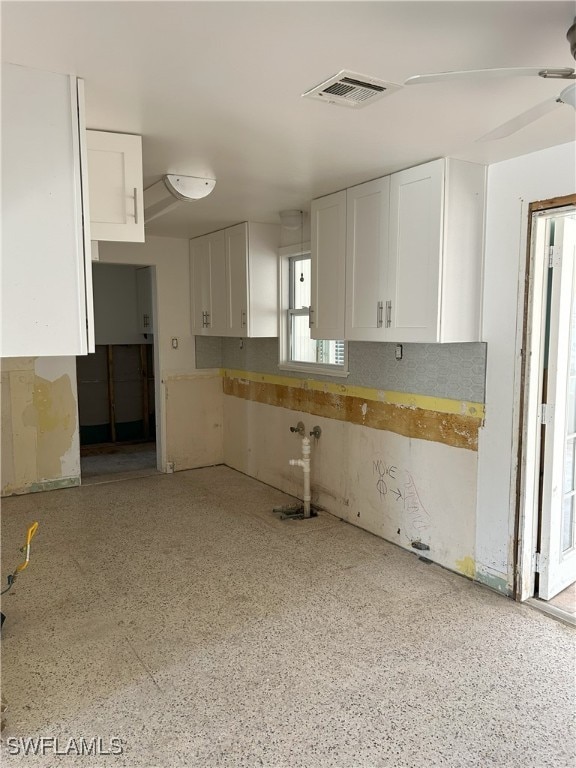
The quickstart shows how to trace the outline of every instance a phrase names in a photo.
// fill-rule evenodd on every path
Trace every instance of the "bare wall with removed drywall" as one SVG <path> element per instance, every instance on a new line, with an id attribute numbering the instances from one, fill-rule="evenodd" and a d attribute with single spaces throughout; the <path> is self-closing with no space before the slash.
<path id="1" fill-rule="evenodd" d="M 165 472 L 168 464 L 179 470 L 219 463 L 223 460 L 222 427 L 222 388 L 219 370 L 196 372 L 194 337 L 191 333 L 190 310 L 189 243 L 186 239 L 147 236 L 146 243 L 99 243 L 100 262 L 104 264 L 123 264 L 153 267 L 153 305 L 157 394 L 156 398 L 158 458 L 159 468 Z M 177 339 L 177 348 L 173 347 L 172 339 Z"/>
<path id="2" fill-rule="evenodd" d="M 3 496 L 73 486 L 80 483 L 80 466 L 75 357 L 49 357 L 45 358 L 7 358 L 2 360 L 1 389 L 2 400 L 1 449 L 1 483 Z"/>
<path id="3" fill-rule="evenodd" d="M 492 165 L 488 169 L 486 239 L 483 310 L 483 338 L 487 343 L 486 424 L 480 435 L 477 541 L 477 563 L 478 579 L 504 593 L 511 593 L 514 580 L 517 451 L 518 447 L 521 346 L 529 203 L 576 193 L 576 144 L 570 143 Z"/>
<path id="4" fill-rule="evenodd" d="M 289 466 L 289 459 L 300 456 L 300 439 L 289 431 L 301 419 L 309 432 L 316 424 L 322 428 L 321 439 L 312 441 L 312 500 L 343 519 L 414 551 L 413 542 L 420 542 L 428 558 L 472 578 L 475 574 L 477 440 L 483 417 L 485 350 L 484 344 L 432 345 L 405 344 L 403 361 L 395 361 L 394 344 L 349 343 L 349 379 L 315 376 L 306 379 L 302 373 L 278 372 L 278 339 L 197 339 L 197 365 L 214 364 L 220 351 L 224 391 L 224 463 L 296 496 L 302 496 L 301 469 Z"/>

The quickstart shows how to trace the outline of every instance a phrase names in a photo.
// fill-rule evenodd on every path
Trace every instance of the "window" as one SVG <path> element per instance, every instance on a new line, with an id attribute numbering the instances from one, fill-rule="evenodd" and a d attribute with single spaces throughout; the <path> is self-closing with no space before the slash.
<path id="1" fill-rule="evenodd" d="M 314 370 L 335 375 L 347 375 L 346 366 L 346 343 L 341 340 L 315 340 L 310 338 L 311 270 L 311 260 L 309 252 L 287 257 L 287 271 L 287 292 L 285 309 L 286 319 L 284 325 L 283 354 L 281 353 L 281 367 L 303 370 Z"/>

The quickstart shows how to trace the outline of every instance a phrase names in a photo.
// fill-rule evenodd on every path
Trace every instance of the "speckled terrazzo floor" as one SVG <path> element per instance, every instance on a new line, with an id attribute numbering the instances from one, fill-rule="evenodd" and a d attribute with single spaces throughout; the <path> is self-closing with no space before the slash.
<path id="1" fill-rule="evenodd" d="M 574 631 L 560 622 L 488 591 L 325 514 L 306 522 L 278 521 L 270 508 L 290 501 L 285 495 L 222 466 L 6 499 L 3 505 L 3 579 L 17 556 L 27 522 L 40 520 L 31 565 L 2 604 L 8 620 L 4 626 L 2 684 L 9 705 L 7 737 L 52 736 L 61 740 L 121 737 L 126 749 L 121 757 L 10 757 L 4 744 L 4 766 L 125 766 L 140 768 L 266 766 L 270 768 L 459 767 L 573 768 L 574 762 Z"/>

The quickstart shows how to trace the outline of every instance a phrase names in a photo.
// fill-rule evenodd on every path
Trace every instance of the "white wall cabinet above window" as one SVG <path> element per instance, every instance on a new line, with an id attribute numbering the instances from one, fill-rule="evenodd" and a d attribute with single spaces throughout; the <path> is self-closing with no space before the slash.
<path id="1" fill-rule="evenodd" d="M 87 135 L 91 231 L 93 240 L 135 242 L 145 242 L 144 228 L 142 152 L 142 141 L 141 136 L 88 130 Z"/>
<path id="2" fill-rule="evenodd" d="M 312 318 L 315 338 L 342 338 L 359 341 L 419 342 L 463 342 L 480 340 L 480 320 L 486 168 L 482 165 L 451 159 L 441 159 L 319 199 L 312 202 Z M 344 325 L 341 312 L 345 306 Z M 346 244 L 343 248 L 343 230 Z"/>
<path id="3" fill-rule="evenodd" d="M 279 242 L 279 225 L 245 222 L 212 234 L 190 240 L 190 261 L 193 334 L 238 337 L 274 337 L 278 335 L 277 255 Z"/>
<path id="4" fill-rule="evenodd" d="M 7 64 L 2 64 L 2 260 L 0 353 L 2 357 L 65 356 L 85 355 L 94 349 L 90 228 L 82 206 L 87 194 L 83 85 L 76 77 Z"/>

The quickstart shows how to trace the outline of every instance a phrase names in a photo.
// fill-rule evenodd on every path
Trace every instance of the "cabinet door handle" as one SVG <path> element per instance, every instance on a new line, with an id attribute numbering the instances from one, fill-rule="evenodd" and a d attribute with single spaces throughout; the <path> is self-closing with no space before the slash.
<path id="1" fill-rule="evenodd" d="M 314 312 L 312 305 L 310 305 L 309 308 L 309 329 L 310 327 L 311 329 L 314 324 L 313 316 Z"/>
<path id="2" fill-rule="evenodd" d="M 134 223 L 138 225 L 138 192 L 137 188 L 133 188 L 134 194 L 133 199 L 134 203 Z"/>
<path id="3" fill-rule="evenodd" d="M 390 300 L 386 302 L 386 327 L 390 329 L 392 322 L 392 301 Z"/>
<path id="4" fill-rule="evenodd" d="M 202 313 L 202 327 L 205 328 L 207 327 L 207 313 L 208 312 L 204 311 Z"/>
<path id="5" fill-rule="evenodd" d="M 381 328 L 383 324 L 383 302 L 378 300 L 377 305 L 377 328 Z"/>
<path id="6" fill-rule="evenodd" d="M 246 312 L 247 311 L 243 310 L 241 312 L 241 327 L 246 327 Z"/>

